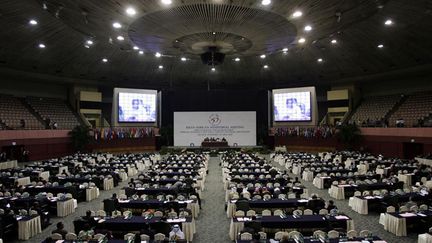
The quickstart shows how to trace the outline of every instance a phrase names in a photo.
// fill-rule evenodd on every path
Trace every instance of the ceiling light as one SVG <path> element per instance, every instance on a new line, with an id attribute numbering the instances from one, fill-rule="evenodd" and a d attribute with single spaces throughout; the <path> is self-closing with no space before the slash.
<path id="1" fill-rule="evenodd" d="M 385 21 L 385 25 L 389 26 L 393 24 L 393 21 L 390 19 L 389 19 Z"/>
<path id="2" fill-rule="evenodd" d="M 29 21 L 30 26 L 31 25 L 37 25 L 38 23 L 36 20 L 32 19 Z"/>
<path id="3" fill-rule="evenodd" d="M 262 5 L 266 6 L 270 4 L 271 2 L 271 0 L 262 0 L 261 3 Z"/>
<path id="4" fill-rule="evenodd" d="M 306 41 L 306 39 L 304 38 L 300 38 L 298 41 L 298 43 L 305 43 Z"/>
<path id="5" fill-rule="evenodd" d="M 263 53 L 260 57 L 261 59 L 265 59 L 266 57 L 265 53 L 264 55 Z"/>
<path id="6" fill-rule="evenodd" d="M 168 5 L 172 4 L 172 0 L 161 0 L 162 4 Z"/>
<path id="7" fill-rule="evenodd" d="M 212 72 L 215 72 L 217 70 L 215 69 L 217 68 L 213 67 L 211 69 Z"/>
<path id="8" fill-rule="evenodd" d="M 122 25 L 118 22 L 114 22 L 113 25 L 113 27 L 117 29 L 122 28 Z"/>
<path id="9" fill-rule="evenodd" d="M 141 55 L 145 54 L 144 53 L 144 51 L 140 50 L 139 53 Z"/>
<path id="10" fill-rule="evenodd" d="M 162 56 L 161 53 L 157 52 L 155 53 L 155 57 L 159 58 L 160 57 Z"/>
<path id="11" fill-rule="evenodd" d="M 312 30 L 312 27 L 309 25 L 308 25 L 304 27 L 304 30 L 308 32 Z"/>
<path id="12" fill-rule="evenodd" d="M 336 41 L 338 40 L 335 39 L 331 40 L 332 45 L 333 44 L 336 44 L 338 42 Z"/>
<path id="13" fill-rule="evenodd" d="M 385 47 L 384 46 L 383 44 L 380 44 L 376 47 L 381 48 Z"/>
<path id="14" fill-rule="evenodd" d="M 46 48 L 46 45 L 42 43 L 41 43 L 37 46 L 42 49 Z"/>
<path id="15" fill-rule="evenodd" d="M 211 33 L 214 35 L 216 35 L 216 32 Z"/>
<path id="16" fill-rule="evenodd" d="M 83 46 L 88 49 L 90 48 L 90 46 L 86 44 L 86 45 Z"/>
<path id="17" fill-rule="evenodd" d="M 324 59 L 321 58 L 317 59 L 317 62 L 323 62 L 323 60 Z"/>
<path id="18" fill-rule="evenodd" d="M 135 50 L 139 50 L 139 47 L 138 46 L 134 46 L 133 49 Z"/>
<path id="19" fill-rule="evenodd" d="M 285 53 L 288 52 L 288 48 L 284 48 L 281 50 Z"/>
<path id="20" fill-rule="evenodd" d="M 239 56 L 238 58 L 237 56 L 234 60 L 237 62 L 241 61 L 240 60 Z"/>
<path id="21" fill-rule="evenodd" d="M 122 41 L 125 39 L 123 36 L 117 36 L 117 40 Z"/>
<path id="22" fill-rule="evenodd" d="M 161 65 L 158 66 L 159 69 L 163 69 L 163 66 Z"/>
<path id="23" fill-rule="evenodd" d="M 107 63 L 108 61 L 108 59 L 107 58 L 103 58 L 102 61 L 102 62 Z"/>
<path id="24" fill-rule="evenodd" d="M 136 14 L 136 10 L 134 8 L 130 7 L 126 9 L 126 11 L 127 15 L 132 16 L 134 16 Z"/>
<path id="25" fill-rule="evenodd" d="M 264 65 L 263 67 L 264 69 L 268 69 L 270 67 L 268 65 Z"/>
<path id="26" fill-rule="evenodd" d="M 187 59 L 185 57 L 181 57 L 181 61 L 185 62 Z"/>
<path id="27" fill-rule="evenodd" d="M 303 13 L 301 11 L 297 11 L 293 13 L 292 16 L 292 17 L 296 18 L 301 17 Z"/>
<path id="28" fill-rule="evenodd" d="M 92 45 L 95 43 L 91 40 L 88 40 L 86 41 L 87 45 Z"/>

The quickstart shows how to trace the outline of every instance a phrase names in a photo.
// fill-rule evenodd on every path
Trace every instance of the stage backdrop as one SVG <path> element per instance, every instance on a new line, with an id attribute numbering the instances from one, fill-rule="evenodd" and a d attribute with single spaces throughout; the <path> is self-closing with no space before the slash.
<path id="1" fill-rule="evenodd" d="M 207 137 L 222 138 L 224 137 L 227 141 L 229 146 L 232 146 L 236 144 L 239 146 L 256 146 L 256 112 L 174 112 L 174 146 L 191 146 L 192 143 L 195 146 L 201 146 L 201 142 Z"/>

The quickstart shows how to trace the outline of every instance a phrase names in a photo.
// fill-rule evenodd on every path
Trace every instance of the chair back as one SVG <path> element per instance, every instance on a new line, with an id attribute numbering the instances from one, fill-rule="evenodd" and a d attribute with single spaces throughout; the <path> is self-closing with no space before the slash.
<path id="1" fill-rule="evenodd" d="M 270 210 L 266 209 L 264 209 L 261 214 L 263 215 L 261 216 L 271 216 L 272 214 Z"/>
<path id="2" fill-rule="evenodd" d="M 303 213 L 305 215 L 313 215 L 313 211 L 310 209 L 305 209 Z"/>
<path id="3" fill-rule="evenodd" d="M 150 236 L 146 234 L 141 234 L 140 236 L 140 240 L 143 241 L 149 242 L 150 240 Z"/>
<path id="4" fill-rule="evenodd" d="M 334 239 L 339 238 L 339 232 L 335 230 L 331 230 L 328 232 L 328 236 L 330 239 Z"/>
<path id="5" fill-rule="evenodd" d="M 358 237 L 358 235 L 357 231 L 353 230 L 351 230 L 347 232 L 347 237 L 350 239 L 357 237 Z"/>
<path id="6" fill-rule="evenodd" d="M 371 232 L 368 230 L 362 230 L 361 232 L 360 230 L 359 236 L 362 237 L 368 237 L 369 236 Z"/>
<path id="7" fill-rule="evenodd" d="M 157 241 L 164 241 L 166 237 L 165 235 L 161 233 L 158 233 L 154 235 L 154 240 Z"/>
<path id="8" fill-rule="evenodd" d="M 395 207 L 393 206 L 388 206 L 386 210 L 387 213 L 394 213 L 395 211 Z"/>
<path id="9" fill-rule="evenodd" d="M 237 210 L 235 213 L 236 218 L 237 217 L 241 217 L 245 216 L 245 212 L 241 210 Z"/>
<path id="10" fill-rule="evenodd" d="M 247 241 L 252 240 L 252 234 L 247 232 L 243 232 L 245 233 L 240 234 L 240 240 L 244 240 Z"/>
<path id="11" fill-rule="evenodd" d="M 124 235 L 124 240 L 129 241 L 127 240 L 131 240 L 135 238 L 135 234 L 131 233 L 127 233 L 129 234 Z"/>
<path id="12" fill-rule="evenodd" d="M 51 236 L 52 239 L 55 240 L 62 240 L 63 238 L 61 234 L 57 233 L 53 233 Z"/>
<path id="13" fill-rule="evenodd" d="M 281 240 L 286 234 L 288 237 L 288 233 L 287 232 L 279 231 L 275 233 L 275 240 Z"/>
<path id="14" fill-rule="evenodd" d="M 71 233 L 67 233 L 65 237 L 65 240 L 76 240 L 77 239 L 77 235 L 75 233 L 69 232 Z"/>
<path id="15" fill-rule="evenodd" d="M 326 209 L 323 209 L 319 210 L 319 215 L 328 215 L 328 210 Z"/>

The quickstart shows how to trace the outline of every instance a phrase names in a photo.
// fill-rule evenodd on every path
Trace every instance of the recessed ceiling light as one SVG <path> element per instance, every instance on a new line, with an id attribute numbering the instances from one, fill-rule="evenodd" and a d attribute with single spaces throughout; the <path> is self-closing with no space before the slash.
<path id="1" fill-rule="evenodd" d="M 261 59 L 265 59 L 266 57 L 265 53 L 264 55 L 263 53 L 260 57 Z"/>
<path id="2" fill-rule="evenodd" d="M 265 6 L 271 4 L 271 0 L 262 0 L 261 3 L 261 4 Z"/>
<path id="3" fill-rule="evenodd" d="M 37 46 L 42 49 L 46 48 L 46 45 L 42 43 L 41 43 Z"/>
<path id="4" fill-rule="evenodd" d="M 181 61 L 185 62 L 187 59 L 185 57 L 181 57 Z"/>
<path id="5" fill-rule="evenodd" d="M 168 5 L 172 4 L 172 0 L 161 0 L 162 4 Z"/>
<path id="6" fill-rule="evenodd" d="M 306 41 L 306 39 L 304 38 L 300 38 L 298 41 L 298 43 L 305 43 Z"/>
<path id="7" fill-rule="evenodd" d="M 139 50 L 139 47 L 138 46 L 134 46 L 133 49 L 135 50 Z"/>
<path id="8" fill-rule="evenodd" d="M 163 66 L 161 65 L 158 66 L 159 69 L 163 69 Z"/>
<path id="9" fill-rule="evenodd" d="M 32 19 L 29 21 L 30 26 L 31 25 L 37 25 L 38 23 L 36 20 Z"/>
<path id="10" fill-rule="evenodd" d="M 117 36 L 117 40 L 122 41 L 125 39 L 123 36 Z"/>
<path id="11" fill-rule="evenodd" d="M 215 69 L 217 68 L 213 67 L 211 69 L 212 72 L 215 72 L 217 70 Z"/>
<path id="12" fill-rule="evenodd" d="M 393 24 L 393 21 L 390 19 L 389 19 L 385 21 L 385 25 L 389 26 Z"/>
<path id="13" fill-rule="evenodd" d="M 90 48 L 90 46 L 86 44 L 86 45 L 83 46 L 88 49 Z"/>
<path id="14" fill-rule="evenodd" d="M 216 35 L 216 32 L 212 32 L 213 35 Z"/>
<path id="15" fill-rule="evenodd" d="M 270 67 L 268 65 L 264 65 L 263 67 L 264 69 L 268 69 Z"/>
<path id="16" fill-rule="evenodd" d="M 237 56 L 234 60 L 237 62 L 241 61 L 240 60 L 239 56 L 238 58 Z"/>
<path id="17" fill-rule="evenodd" d="M 383 44 L 380 44 L 376 47 L 381 48 L 385 47 L 384 46 Z"/>
<path id="18" fill-rule="evenodd" d="M 284 48 L 281 50 L 285 53 L 288 52 L 288 48 Z"/>
<path id="19" fill-rule="evenodd" d="M 141 55 L 145 54 L 144 53 L 144 51 L 140 50 L 139 53 Z"/>
<path id="20" fill-rule="evenodd" d="M 312 26 L 308 25 L 304 27 L 304 30 L 308 32 L 312 30 Z"/>
<path id="21" fill-rule="evenodd" d="M 122 25 L 118 22 L 114 22 L 113 25 L 113 27 L 117 29 L 122 28 Z"/>
<path id="22" fill-rule="evenodd" d="M 130 7 L 126 9 L 126 11 L 127 15 L 132 16 L 134 16 L 136 14 L 136 10 L 134 8 Z"/>
<path id="23" fill-rule="evenodd" d="M 338 40 L 335 39 L 331 40 L 332 45 L 333 44 L 336 44 L 338 42 L 336 41 Z"/>
<path id="24" fill-rule="evenodd" d="M 295 11 L 292 15 L 292 17 L 296 18 L 301 17 L 303 13 L 300 11 Z"/>
<path id="25" fill-rule="evenodd" d="M 102 62 L 107 63 L 108 61 L 108 59 L 107 58 L 103 58 L 102 61 Z"/>
<path id="26" fill-rule="evenodd" d="M 161 53 L 157 52 L 155 53 L 155 57 L 159 58 L 160 57 L 162 56 Z"/>
<path id="27" fill-rule="evenodd" d="M 92 45 L 95 43 L 91 40 L 87 40 L 86 43 L 88 45 Z"/>
<path id="28" fill-rule="evenodd" d="M 323 60 L 324 59 L 321 58 L 317 59 L 317 62 L 323 62 Z"/>

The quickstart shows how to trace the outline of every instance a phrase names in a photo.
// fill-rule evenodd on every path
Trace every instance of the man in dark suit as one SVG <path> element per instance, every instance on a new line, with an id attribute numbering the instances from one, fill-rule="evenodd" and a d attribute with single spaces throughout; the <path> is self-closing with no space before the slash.
<path id="1" fill-rule="evenodd" d="M 311 200 L 308 201 L 307 208 L 311 209 L 314 213 L 318 214 L 320 209 L 323 209 L 325 206 L 325 202 L 321 199 L 317 198 L 317 196 L 315 195 L 313 195 Z"/>
<path id="2" fill-rule="evenodd" d="M 61 235 L 62 235 L 63 239 L 67 238 L 66 237 L 67 232 L 68 233 L 65 229 L 64 231 L 64 226 L 62 222 L 58 222 L 56 226 L 56 228 L 53 232 L 52 230 L 52 234 L 57 233 Z"/>

